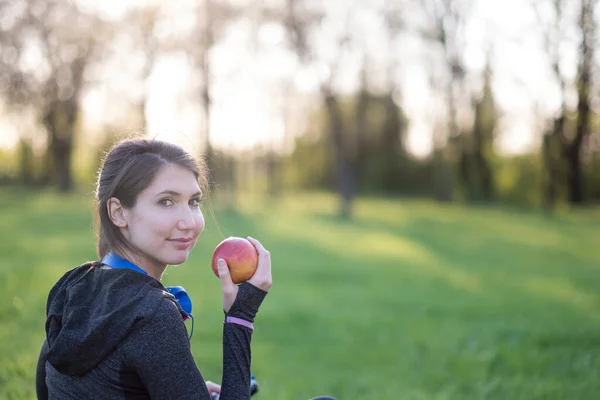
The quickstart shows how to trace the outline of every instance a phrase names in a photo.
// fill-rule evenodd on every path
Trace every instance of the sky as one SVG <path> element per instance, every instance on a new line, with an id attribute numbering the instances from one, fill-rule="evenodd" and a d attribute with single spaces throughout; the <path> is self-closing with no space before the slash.
<path id="1" fill-rule="evenodd" d="M 285 34 L 280 26 L 270 24 L 257 31 L 257 37 L 262 46 L 259 54 L 255 51 L 249 35 L 253 27 L 249 18 L 231 27 L 221 43 L 210 54 L 214 78 L 212 85 L 213 105 L 211 112 L 211 140 L 215 145 L 243 149 L 258 143 L 282 146 L 285 127 L 282 118 L 282 111 L 286 105 L 281 83 L 286 82 L 291 71 L 296 90 L 310 101 L 309 94 L 317 90 L 320 77 L 328 72 L 324 68 L 298 69 L 292 56 L 281 49 Z M 558 100 L 536 30 L 536 16 L 524 0 L 474 0 L 473 18 L 467 28 L 470 45 L 465 47 L 465 60 L 469 69 L 480 70 L 485 66 L 484 42 L 490 37 L 494 50 L 494 93 L 503 117 L 497 144 L 501 151 L 509 153 L 523 152 L 536 146 L 540 125 L 534 113 L 536 106 L 545 114 L 557 106 Z M 199 93 L 193 92 L 195 77 L 184 54 L 171 54 L 158 60 L 147 84 L 148 91 L 146 117 L 151 135 L 195 148 L 200 146 L 198 131 L 202 129 L 202 114 Z M 422 60 L 411 56 L 420 52 L 419 42 L 410 38 L 398 44 L 397 50 L 405 60 L 397 76 L 402 88 L 401 101 L 411 119 L 407 142 L 410 151 L 423 157 L 430 149 L 435 109 L 441 105 L 439 95 L 431 91 Z M 89 127 L 114 117 L 125 109 L 119 101 L 113 101 L 114 92 L 104 87 L 98 87 L 87 93 L 82 101 Z M 127 8 L 142 5 L 152 0 L 79 0 L 83 6 L 91 8 L 117 19 Z M 343 59 L 346 67 L 337 82 L 341 91 L 352 92 L 357 86 L 357 60 L 350 56 Z M 378 27 L 373 24 L 368 13 L 362 13 L 357 20 L 367 37 L 377 38 Z M 367 44 L 373 57 L 384 56 L 390 48 L 375 39 Z M 16 137 L 16 130 L 0 120 L 5 144 L 11 141 L 11 134 Z M 323 41 L 319 49 L 324 56 L 335 53 L 335 43 Z M 291 108 L 298 122 L 306 118 L 306 110 L 295 103 Z M 125 91 L 134 92 L 141 89 L 131 87 L 126 75 L 116 86 Z M 332 8 L 346 2 L 331 2 Z M 569 72 L 569 63 L 565 61 L 565 71 Z M 330 30 L 334 33 L 336 26 L 332 22 Z M 129 68 L 120 64 L 117 68 Z"/>

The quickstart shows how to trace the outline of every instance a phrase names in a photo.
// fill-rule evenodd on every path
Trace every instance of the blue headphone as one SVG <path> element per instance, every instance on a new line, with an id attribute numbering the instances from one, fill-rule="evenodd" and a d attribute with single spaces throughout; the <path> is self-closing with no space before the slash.
<path id="1" fill-rule="evenodd" d="M 166 288 L 175 298 L 183 310 L 192 320 L 192 331 L 190 335 L 190 340 L 193 333 L 193 327 L 192 304 L 190 297 L 182 286 L 170 286 Z M 138 266 L 123 258 L 113 253 L 107 253 L 100 262 L 113 268 L 120 268 L 129 269 L 147 275 L 147 273 Z"/>

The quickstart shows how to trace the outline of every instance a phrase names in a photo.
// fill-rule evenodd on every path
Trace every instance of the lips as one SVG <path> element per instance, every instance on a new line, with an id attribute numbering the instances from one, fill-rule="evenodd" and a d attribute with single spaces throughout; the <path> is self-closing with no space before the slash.
<path id="1" fill-rule="evenodd" d="M 178 238 L 174 239 L 168 239 L 171 241 L 182 243 L 188 243 L 192 241 L 194 239 L 192 238 Z"/>
<path id="2" fill-rule="evenodd" d="M 185 249 L 189 247 L 193 242 L 193 238 L 178 238 L 174 239 L 169 239 L 168 241 L 174 244 L 174 246 L 181 249 Z"/>

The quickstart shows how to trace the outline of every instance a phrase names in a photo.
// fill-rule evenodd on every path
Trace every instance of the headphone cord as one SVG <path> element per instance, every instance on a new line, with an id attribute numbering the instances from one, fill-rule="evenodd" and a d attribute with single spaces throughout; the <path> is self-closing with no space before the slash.
<path id="1" fill-rule="evenodd" d="M 194 319 L 192 315 L 188 313 L 189 317 L 190 317 L 192 322 L 191 331 L 190 335 L 188 340 L 190 340 L 190 342 L 194 332 Z"/>

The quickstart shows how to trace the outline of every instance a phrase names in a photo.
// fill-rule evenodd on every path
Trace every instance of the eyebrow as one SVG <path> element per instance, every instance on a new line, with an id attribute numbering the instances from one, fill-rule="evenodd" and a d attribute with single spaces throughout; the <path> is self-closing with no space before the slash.
<path id="1" fill-rule="evenodd" d="M 181 193 L 171 190 L 164 190 L 157 194 L 156 197 L 166 194 L 169 194 L 173 196 L 181 196 Z M 191 197 L 201 196 L 202 194 L 202 192 L 201 191 L 197 191 L 190 196 Z"/>

